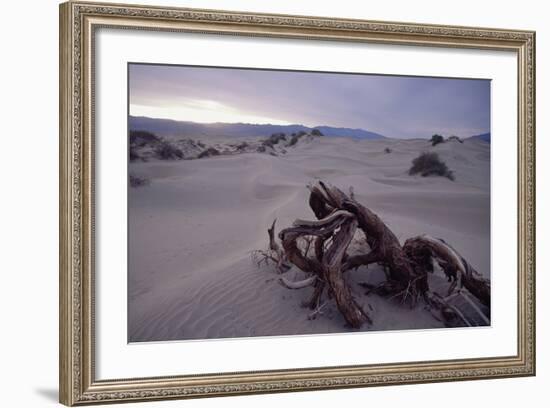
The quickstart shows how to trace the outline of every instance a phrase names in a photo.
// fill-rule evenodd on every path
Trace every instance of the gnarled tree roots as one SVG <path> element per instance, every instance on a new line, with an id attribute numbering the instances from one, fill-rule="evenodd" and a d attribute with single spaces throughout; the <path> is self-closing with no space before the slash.
<path id="1" fill-rule="evenodd" d="M 374 212 L 356 201 L 352 189 L 349 195 L 335 187 L 320 181 L 310 186 L 309 204 L 317 220 L 295 220 L 292 226 L 280 231 L 277 238 L 275 232 L 275 220 L 268 230 L 269 246 L 268 251 L 255 251 L 254 256 L 257 263 L 274 263 L 281 276 L 278 282 L 290 289 L 298 289 L 313 286 L 314 290 L 304 305 L 314 311 L 310 317 L 318 313 L 328 300 L 322 303 L 321 298 L 326 293 L 329 299 L 335 301 L 337 308 L 351 327 L 356 328 L 372 323 L 372 318 L 355 299 L 344 277 L 345 272 L 362 266 L 376 263 L 383 266 L 386 273 L 386 281 L 377 285 L 364 284 L 370 292 L 414 306 L 421 300 L 434 317 L 449 326 L 463 326 L 488 325 L 490 321 L 490 281 L 481 275 L 453 248 L 443 240 L 424 235 L 408 239 L 402 246 L 396 236 Z M 434 260 L 438 263 L 448 280 L 449 288 L 444 296 L 430 290 L 429 274 L 434 272 Z M 306 273 L 308 277 L 301 281 L 292 281 L 284 277 L 284 273 L 294 266 Z M 364 244 L 360 253 L 351 253 L 350 245 L 357 231 L 364 236 Z M 469 305 L 467 312 L 456 306 L 455 298 L 461 298 L 463 304 Z"/>

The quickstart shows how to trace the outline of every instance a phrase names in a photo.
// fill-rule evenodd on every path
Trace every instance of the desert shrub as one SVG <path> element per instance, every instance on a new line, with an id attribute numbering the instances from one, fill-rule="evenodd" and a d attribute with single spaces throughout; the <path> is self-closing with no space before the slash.
<path id="1" fill-rule="evenodd" d="M 130 174 L 129 179 L 129 183 L 131 187 L 139 187 L 144 186 L 150 184 L 150 180 Z"/>
<path id="2" fill-rule="evenodd" d="M 266 152 L 266 147 L 263 145 L 257 147 L 257 152 L 264 153 L 262 152 Z"/>
<path id="3" fill-rule="evenodd" d="M 448 141 L 455 140 L 459 142 L 459 143 L 463 143 L 463 139 L 462 141 L 458 136 L 454 135 L 453 135 L 448 138 Z"/>
<path id="4" fill-rule="evenodd" d="M 274 145 L 278 144 L 281 140 L 286 140 L 286 136 L 285 133 L 274 133 L 267 139 L 263 142 L 264 147 L 265 146 L 274 147 Z"/>
<path id="5" fill-rule="evenodd" d="M 130 161 L 136 161 L 142 159 L 141 157 L 133 146 L 130 146 L 129 153 L 129 157 Z"/>
<path id="6" fill-rule="evenodd" d="M 202 158 L 216 156 L 220 155 L 220 153 L 216 148 L 210 147 L 209 148 L 205 150 L 198 155 L 198 158 Z"/>
<path id="7" fill-rule="evenodd" d="M 423 177 L 432 176 L 432 175 L 445 177 L 451 180 L 454 180 L 454 174 L 447 166 L 439 157 L 437 153 L 429 152 L 424 152 L 419 156 L 412 161 L 412 166 L 409 171 L 409 175 L 419 174 Z"/>
<path id="8" fill-rule="evenodd" d="M 156 149 L 156 153 L 157 157 L 163 160 L 175 160 L 182 159 L 184 156 L 183 152 L 178 148 L 174 146 L 167 142 L 161 142 Z"/>
<path id="9" fill-rule="evenodd" d="M 294 134 L 291 139 L 289 143 L 288 144 L 289 147 L 292 146 L 296 145 L 300 137 L 296 134 Z"/>
<path id="10" fill-rule="evenodd" d="M 299 139 L 309 134 L 305 131 L 300 131 L 292 134 L 292 137 L 290 141 L 287 145 L 289 147 L 296 145 Z M 311 135 L 318 136 L 323 136 L 323 135 L 318 129 L 314 129 L 311 131 Z"/>
<path id="11" fill-rule="evenodd" d="M 131 146 L 143 146 L 147 144 L 153 144 L 158 142 L 161 140 L 157 136 L 150 132 L 146 131 L 136 130 L 138 131 L 130 131 L 129 140 Z"/>
<path id="12" fill-rule="evenodd" d="M 384 150 L 384 152 L 388 154 L 392 152 L 393 151 L 389 148 L 387 146 Z"/>
<path id="13" fill-rule="evenodd" d="M 444 142 L 444 137 L 438 134 L 434 134 L 431 139 L 432 146 L 436 146 L 436 145 Z"/>
<path id="14" fill-rule="evenodd" d="M 249 145 L 247 142 L 243 142 L 236 146 L 236 148 L 237 150 L 242 151 L 246 149 Z"/>

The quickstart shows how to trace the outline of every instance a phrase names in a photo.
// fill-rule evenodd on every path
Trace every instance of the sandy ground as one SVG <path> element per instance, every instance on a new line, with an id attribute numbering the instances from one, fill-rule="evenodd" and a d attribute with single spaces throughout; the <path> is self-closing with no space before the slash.
<path id="1" fill-rule="evenodd" d="M 129 189 L 129 314 L 128 341 L 149 341 L 327 333 L 351 331 L 333 304 L 328 305 L 315 320 L 308 320 L 309 311 L 299 305 L 310 296 L 311 289 L 289 290 L 280 286 L 273 267 L 258 268 L 251 260 L 251 250 L 266 248 L 268 241 L 266 230 L 275 217 L 279 228 L 290 225 L 295 218 L 314 218 L 307 204 L 308 191 L 305 186 L 315 179 L 321 179 L 346 190 L 353 185 L 356 198 L 381 216 L 402 242 L 409 237 L 425 233 L 443 238 L 462 254 L 479 272 L 490 277 L 490 145 L 481 141 L 449 142 L 432 148 L 426 140 L 389 140 L 373 141 L 323 137 L 296 147 L 281 157 L 255 153 L 207 158 L 198 160 L 141 162 L 130 164 L 130 173 L 150 179 L 150 185 Z M 357 300 L 372 316 L 374 324 L 361 330 L 412 329 L 438 327 L 443 325 L 421 309 L 413 310 L 374 295 L 366 296 L 357 282 L 374 281 L 379 278 L 380 270 L 373 266 L 350 273 L 349 280 Z M 436 151 L 454 173 L 456 182 L 440 177 L 414 177 L 407 174 L 412 159 L 423 151 Z M 393 150 L 388 154 L 383 151 L 387 146 Z"/>

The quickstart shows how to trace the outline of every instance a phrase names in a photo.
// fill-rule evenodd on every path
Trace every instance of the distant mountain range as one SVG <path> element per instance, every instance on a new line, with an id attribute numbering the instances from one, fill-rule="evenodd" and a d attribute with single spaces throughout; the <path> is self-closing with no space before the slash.
<path id="1" fill-rule="evenodd" d="M 486 142 L 489 143 L 491 142 L 491 133 L 482 133 L 484 134 L 477 135 L 470 137 L 473 139 L 478 139 Z"/>
<path id="2" fill-rule="evenodd" d="M 145 117 L 129 116 L 129 130 L 139 130 L 151 132 L 159 136 L 199 137 L 204 136 L 247 137 L 267 137 L 275 133 L 283 133 L 290 134 L 302 131 L 310 132 L 313 128 L 297 124 L 289 125 L 256 124 L 238 123 L 214 123 L 208 124 L 186 121 L 178 121 Z M 384 139 L 385 136 L 362 129 L 343 128 L 324 126 L 319 126 L 314 128 L 321 131 L 325 136 L 338 137 L 351 137 L 359 139 Z"/>
<path id="3" fill-rule="evenodd" d="M 288 135 L 302 131 L 309 132 L 313 129 L 319 129 L 325 136 L 334 137 L 351 137 L 357 139 L 366 139 L 370 140 L 383 139 L 387 138 L 380 134 L 362 129 L 357 129 L 338 127 L 323 126 L 309 127 L 297 124 L 287 125 L 259 124 L 237 123 L 200 123 L 188 121 L 179 121 L 138 116 L 129 116 L 129 130 L 133 131 L 138 130 L 151 132 L 158 136 L 167 137 L 175 136 L 188 138 L 209 137 L 221 137 L 219 136 L 240 138 L 245 137 L 268 137 L 276 133 L 284 133 Z M 490 144 L 491 138 L 491 133 L 482 134 L 471 136 L 470 139 L 478 139 Z"/>

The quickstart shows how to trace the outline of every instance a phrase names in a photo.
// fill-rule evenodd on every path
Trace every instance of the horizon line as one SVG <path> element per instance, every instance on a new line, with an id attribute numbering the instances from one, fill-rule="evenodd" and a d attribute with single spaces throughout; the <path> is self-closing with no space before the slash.
<path id="1" fill-rule="evenodd" d="M 323 125 L 309 126 L 305 124 L 301 123 L 296 123 L 280 124 L 270 123 L 236 122 L 222 122 L 218 121 L 214 122 L 200 122 L 189 120 L 180 120 L 176 119 L 155 117 L 149 116 L 137 115 L 133 115 L 129 114 L 128 117 L 140 118 L 144 118 L 158 120 L 164 120 L 176 122 L 184 122 L 202 124 L 208 125 L 211 124 L 239 124 L 250 125 L 267 126 L 265 125 L 274 126 L 300 126 L 308 128 L 313 129 L 321 127 L 327 127 L 344 129 L 357 130 L 361 130 L 366 132 L 375 133 L 383 136 L 382 134 L 377 132 L 369 131 L 363 128 L 358 128 L 339 126 L 327 125 Z"/>
<path id="2" fill-rule="evenodd" d="M 206 125 L 233 125 L 237 124 L 241 125 L 264 126 L 277 126 L 281 127 L 292 126 L 300 126 L 311 129 L 326 127 L 337 129 L 342 129 L 357 130 L 378 135 L 384 138 L 393 139 L 411 140 L 416 139 L 425 139 L 429 140 L 431 136 L 406 138 L 398 137 L 390 137 L 380 133 L 364 129 L 365 128 L 356 128 L 340 126 L 324 125 L 309 126 L 304 124 L 296 123 L 283 124 L 263 123 L 241 122 L 200 122 L 189 120 L 180 120 L 168 118 L 163 118 L 139 115 L 134 115 L 128 114 L 128 117 L 139 118 L 143 118 L 155 120 L 162 120 L 176 122 L 192 123 Z M 491 134 L 491 130 L 488 130 L 483 132 L 463 137 L 463 139 L 489 134 Z M 433 132 L 432 136 L 441 133 Z M 453 134 L 449 134 L 448 137 L 453 136 Z"/>

